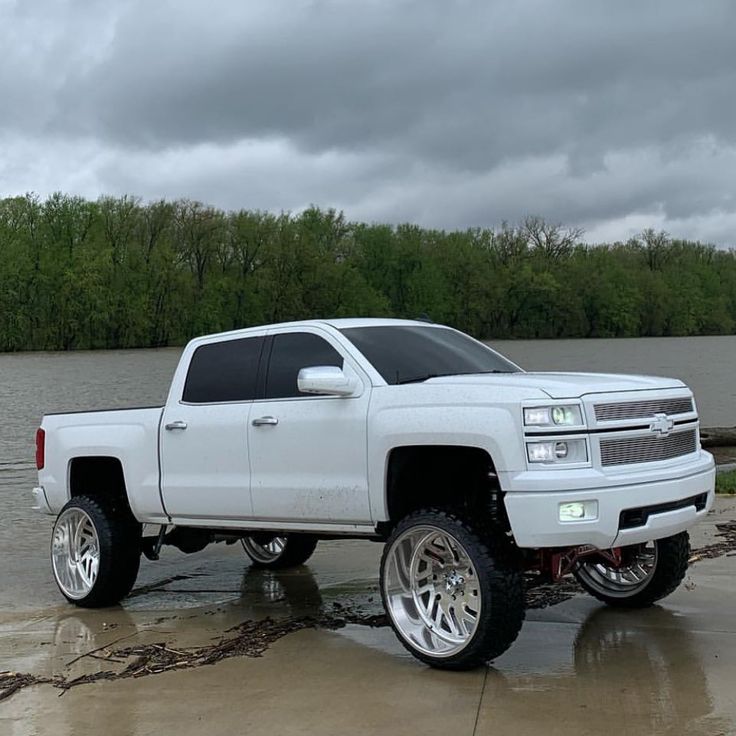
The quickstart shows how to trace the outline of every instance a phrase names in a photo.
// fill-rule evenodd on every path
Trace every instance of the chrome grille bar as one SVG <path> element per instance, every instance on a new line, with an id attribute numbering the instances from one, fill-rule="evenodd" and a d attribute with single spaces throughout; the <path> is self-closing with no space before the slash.
<path id="1" fill-rule="evenodd" d="M 600 440 L 601 461 L 603 466 L 607 466 L 640 463 L 671 459 L 692 453 L 697 450 L 697 435 L 695 429 L 672 434 L 666 437 L 662 437 L 653 435 Z"/>
<path id="2" fill-rule="evenodd" d="M 595 404 L 595 416 L 597 421 L 609 421 L 648 418 L 654 417 L 658 413 L 674 415 L 694 412 L 693 402 L 691 398 L 666 398 L 660 399 L 613 403 Z"/>

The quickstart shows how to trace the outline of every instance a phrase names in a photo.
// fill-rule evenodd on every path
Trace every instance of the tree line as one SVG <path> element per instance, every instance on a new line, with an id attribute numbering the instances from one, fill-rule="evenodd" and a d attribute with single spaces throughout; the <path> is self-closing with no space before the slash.
<path id="1" fill-rule="evenodd" d="M 482 338 L 551 338 L 731 334 L 736 326 L 736 253 L 648 230 L 627 241 L 592 246 L 581 243 L 581 231 L 530 217 L 516 225 L 448 232 L 409 225 L 351 223 L 340 212 L 310 208 L 298 214 L 222 210 L 189 200 L 144 202 L 132 197 L 103 197 L 95 201 L 56 192 L 44 200 L 32 194 L 0 200 L 0 351 L 179 346 L 195 335 L 293 319 L 363 315 L 413 317 L 425 314 Z"/>

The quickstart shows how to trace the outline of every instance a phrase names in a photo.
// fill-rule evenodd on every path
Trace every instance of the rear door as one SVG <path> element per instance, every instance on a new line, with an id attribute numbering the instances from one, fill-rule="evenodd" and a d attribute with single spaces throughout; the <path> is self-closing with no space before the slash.
<path id="1" fill-rule="evenodd" d="M 187 373 L 178 397 L 170 397 L 163 415 L 161 434 L 162 495 L 167 512 L 174 520 L 245 519 L 252 517 L 247 425 L 249 412 L 256 392 L 259 365 L 264 344 L 264 334 L 235 339 L 222 339 L 198 346 L 191 357 Z"/>
<path id="2" fill-rule="evenodd" d="M 272 336 L 263 398 L 253 404 L 249 425 L 252 472 L 251 492 L 255 518 L 269 520 L 357 523 L 370 521 L 367 475 L 366 424 L 370 393 L 368 380 L 357 365 L 328 334 L 316 328 L 288 328 Z M 299 394 L 297 376 L 301 368 L 334 365 L 357 377 L 361 388 L 351 397 L 321 396 Z"/>

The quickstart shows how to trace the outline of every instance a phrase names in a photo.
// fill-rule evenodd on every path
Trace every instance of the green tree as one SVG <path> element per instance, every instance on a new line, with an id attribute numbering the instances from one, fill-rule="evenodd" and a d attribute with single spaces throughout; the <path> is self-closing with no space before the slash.
<path id="1" fill-rule="evenodd" d="M 350 223 L 341 212 L 311 207 L 297 215 L 242 210 L 227 212 L 190 200 L 143 202 L 133 197 L 102 197 L 95 202 L 57 192 L 44 200 L 32 194 L 0 200 L 0 350 L 106 348 L 181 344 L 198 334 L 282 320 L 359 315 L 387 315 L 412 318 L 424 313 L 481 337 L 530 337 L 731 334 L 736 327 L 736 252 L 672 237 L 649 229 L 626 242 L 591 246 L 580 243 L 581 231 L 531 217 L 516 225 L 448 232 L 407 225 Z"/>

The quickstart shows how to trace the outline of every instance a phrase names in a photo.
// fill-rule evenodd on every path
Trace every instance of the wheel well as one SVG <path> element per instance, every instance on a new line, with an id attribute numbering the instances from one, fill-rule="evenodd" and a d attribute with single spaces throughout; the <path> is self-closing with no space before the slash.
<path id="1" fill-rule="evenodd" d="M 72 459 L 69 472 L 69 488 L 71 497 L 88 496 L 112 505 L 113 511 L 133 516 L 129 505 L 123 468 L 119 459 L 111 457 L 82 457 Z"/>
<path id="2" fill-rule="evenodd" d="M 508 528 L 501 491 L 491 456 L 482 448 L 462 446 L 406 446 L 393 449 L 389 457 L 387 476 L 387 504 L 391 526 L 412 511 L 430 506 L 464 511 L 473 516 L 484 515 Z"/>

